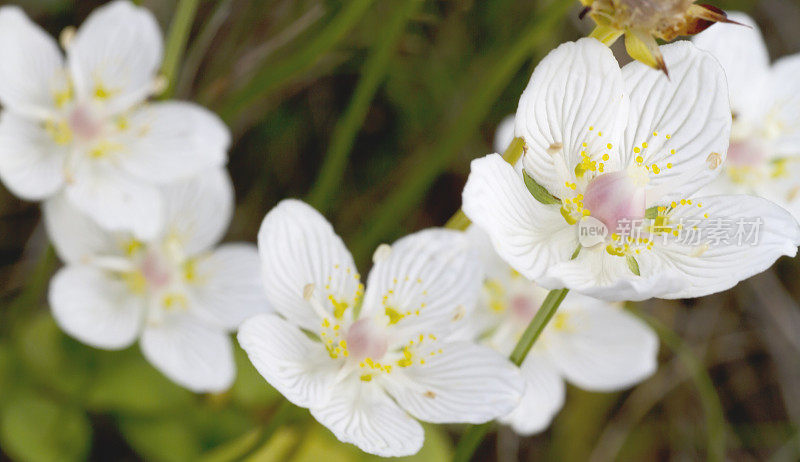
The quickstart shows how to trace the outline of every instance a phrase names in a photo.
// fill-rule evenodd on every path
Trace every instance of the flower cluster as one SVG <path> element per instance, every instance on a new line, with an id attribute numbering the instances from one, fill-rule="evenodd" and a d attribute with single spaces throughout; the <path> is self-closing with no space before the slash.
<path id="1" fill-rule="evenodd" d="M 305 202 L 287 198 L 266 214 L 258 234 L 258 244 L 220 243 L 231 221 L 235 194 L 225 165 L 231 134 L 215 114 L 188 102 L 147 102 L 165 86 L 157 74 L 162 60 L 162 35 L 151 13 L 127 1 L 118 0 L 96 10 L 78 30 L 65 30 L 60 47 L 16 7 L 0 7 L 0 178 L 8 189 L 25 199 L 42 201 L 47 232 L 64 265 L 50 281 L 49 302 L 55 321 L 68 334 L 97 349 L 123 349 L 138 341 L 145 358 L 173 381 L 195 392 L 222 392 L 236 379 L 231 332 L 260 374 L 291 403 L 306 408 L 340 440 L 382 457 L 412 455 L 424 445 L 423 423 L 481 423 L 497 419 L 525 435 L 544 430 L 565 401 L 565 382 L 593 391 L 621 390 L 648 378 L 657 368 L 658 341 L 653 331 L 617 302 L 661 298 L 697 297 L 724 290 L 772 265 L 782 255 L 794 256 L 800 241 L 800 226 L 784 205 L 800 217 L 800 185 L 790 170 L 800 154 L 800 116 L 796 77 L 800 59 L 788 57 L 771 67 L 757 30 L 718 24 L 691 41 L 658 47 L 654 39 L 701 31 L 713 21 L 731 22 L 722 12 L 690 1 L 582 0 L 598 25 L 593 37 L 561 45 L 540 62 L 520 99 L 517 114 L 498 129 L 497 152 L 523 145 L 522 157 L 511 164 L 498 153 L 474 160 L 463 194 L 463 211 L 475 225 L 467 230 L 428 228 L 377 248 L 364 283 L 350 252 L 325 218 Z M 635 62 L 622 68 L 597 37 L 609 43 L 623 34 Z M 540 314 L 547 318 L 529 344 L 524 342 Z M 562 298 L 546 310 L 547 289 L 558 290 Z M 734 14 L 735 23 L 753 24 L 748 17 Z"/>

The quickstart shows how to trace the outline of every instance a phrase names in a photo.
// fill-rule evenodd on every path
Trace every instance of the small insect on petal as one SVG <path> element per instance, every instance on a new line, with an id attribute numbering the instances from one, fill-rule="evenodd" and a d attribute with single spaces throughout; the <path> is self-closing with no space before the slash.
<path id="1" fill-rule="evenodd" d="M 722 158 L 720 154 L 713 151 L 707 158 L 706 160 L 709 170 L 714 170 L 719 167 L 722 163 Z"/>

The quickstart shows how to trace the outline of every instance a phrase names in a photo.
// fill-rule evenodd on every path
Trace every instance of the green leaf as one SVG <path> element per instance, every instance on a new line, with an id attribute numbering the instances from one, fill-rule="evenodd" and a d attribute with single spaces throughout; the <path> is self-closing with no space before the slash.
<path id="1" fill-rule="evenodd" d="M 579 254 L 582 248 L 582 245 L 579 244 L 576 248 L 572 255 L 571 254 L 570 260 L 573 260 L 578 257 Z"/>
<path id="2" fill-rule="evenodd" d="M 90 447 L 91 437 L 91 427 L 86 415 L 81 409 L 67 405 L 61 405 L 42 396 L 28 391 L 21 393 L 4 408 L 0 417 L 0 441 L 4 451 L 13 459 L 35 462 L 64 461 L 77 461 L 86 459 Z"/>
<path id="3" fill-rule="evenodd" d="M 145 418 L 129 418 L 120 420 L 120 429 L 125 439 L 130 445 L 143 459 L 156 462 L 187 461 L 197 459 L 201 452 L 201 441 L 192 426 L 180 415 L 170 418 L 163 419 Z"/>
<path id="4" fill-rule="evenodd" d="M 631 255 L 626 255 L 626 261 L 628 266 L 632 273 L 633 273 L 638 276 L 640 276 L 640 272 L 638 263 L 636 259 Z"/>
<path id="5" fill-rule="evenodd" d="M 560 200 L 553 196 L 542 186 L 537 183 L 527 172 L 523 171 L 524 181 L 527 188 L 534 198 L 541 203 L 546 205 L 561 204 Z"/>

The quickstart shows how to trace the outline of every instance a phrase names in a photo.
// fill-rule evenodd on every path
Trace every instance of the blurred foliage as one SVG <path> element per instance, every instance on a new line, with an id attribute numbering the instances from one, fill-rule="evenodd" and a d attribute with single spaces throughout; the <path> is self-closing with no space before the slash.
<path id="1" fill-rule="evenodd" d="M 489 153 L 495 125 L 513 110 L 536 62 L 558 43 L 585 35 L 592 25 L 578 21 L 575 0 L 200 0 L 174 84 L 175 96 L 200 102 L 222 114 L 236 135 L 228 164 L 237 190 L 237 211 L 227 239 L 253 241 L 263 215 L 283 197 L 308 197 L 318 178 L 326 178 L 313 197 L 356 253 L 363 272 L 374 245 L 424 227 L 441 225 L 457 210 L 470 159 Z M 45 300 L 47 279 L 56 267 L 39 219 L 39 209 L 0 190 L 0 448 L 4 457 L 29 461 L 78 460 L 229 461 L 249 452 L 253 461 L 362 461 L 375 459 L 339 442 L 301 409 L 289 408 L 286 420 L 262 446 L 253 448 L 282 400 L 237 350 L 238 376 L 234 389 L 219 395 L 193 395 L 170 382 L 144 361 L 137 347 L 113 353 L 88 348 L 61 333 L 51 318 Z M 732 460 L 800 460 L 800 364 L 798 355 L 800 264 L 783 260 L 775 270 L 716 296 L 688 302 L 651 301 L 638 305 L 675 331 L 709 373 L 723 405 L 728 438 L 727 457 Z M 478 450 L 476 460 L 698 460 L 706 457 L 705 419 L 689 369 L 664 347 L 659 372 L 638 387 L 625 393 L 597 394 L 569 388 L 566 407 L 546 433 L 526 439 L 498 427 Z M 752 12 L 764 28 L 773 58 L 800 50 L 800 6 L 792 0 L 711 1 L 721 7 Z M 0 3 L 18 4 L 55 37 L 66 26 L 80 24 L 100 0 L 25 0 Z M 426 447 L 409 461 L 448 460 L 461 427 L 426 427 Z M 166 35 L 176 10 L 176 0 L 140 0 L 157 15 Z"/>

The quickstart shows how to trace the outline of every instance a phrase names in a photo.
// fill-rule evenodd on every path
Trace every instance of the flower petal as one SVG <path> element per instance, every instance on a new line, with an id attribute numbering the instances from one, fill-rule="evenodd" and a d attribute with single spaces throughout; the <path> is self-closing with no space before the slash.
<path id="1" fill-rule="evenodd" d="M 719 173 L 727 151 L 731 125 L 731 119 L 725 75 L 720 65 L 711 55 L 684 41 L 661 47 L 670 75 L 654 72 L 644 64 L 635 62 L 624 67 L 622 73 L 630 100 L 630 113 L 623 144 L 624 165 L 633 165 L 641 156 L 641 164 L 650 167 L 650 181 L 648 185 L 648 207 L 654 198 L 669 201 L 688 197 L 715 178 Z"/>
<path id="2" fill-rule="evenodd" d="M 376 262 L 369 275 L 361 316 L 374 315 L 404 316 L 390 320 L 399 329 L 409 329 L 415 333 L 424 325 L 437 334 L 443 335 L 460 326 L 458 322 L 466 311 L 473 309 L 478 299 L 482 276 L 482 271 L 465 235 L 461 232 L 441 229 L 428 229 L 407 236 L 394 243 L 388 256 Z"/>
<path id="3" fill-rule="evenodd" d="M 739 24 L 716 23 L 691 39 L 697 47 L 711 53 L 721 64 L 727 77 L 732 112 L 739 118 L 750 120 L 759 110 L 763 93 L 761 89 L 769 71 L 769 55 L 762 35 L 758 26 L 752 18 L 741 12 L 727 12 L 728 18 Z"/>
<path id="4" fill-rule="evenodd" d="M 110 233 L 105 231 L 86 215 L 75 208 L 64 195 L 60 194 L 45 202 L 43 208 L 44 219 L 48 235 L 60 258 L 67 263 L 87 263 L 91 257 L 101 255 L 120 255 L 122 249 L 119 241 Z"/>
<path id="5" fill-rule="evenodd" d="M 570 294 L 559 312 L 556 324 L 548 327 L 547 353 L 562 375 L 572 384 L 589 391 L 613 391 L 623 389 L 638 383 L 653 374 L 657 367 L 658 339 L 655 333 L 646 325 L 617 306 Z"/>
<path id="6" fill-rule="evenodd" d="M 66 196 L 75 207 L 92 218 L 103 228 L 110 231 L 128 231 L 145 240 L 154 237 L 160 230 L 163 223 L 163 202 L 161 194 L 156 187 L 128 177 L 115 166 L 101 161 L 91 161 L 82 163 L 73 173 L 72 182 L 66 185 Z"/>
<path id="7" fill-rule="evenodd" d="M 528 149 L 524 162 L 525 168 L 537 182 L 559 197 L 565 179 L 554 161 L 554 156 L 559 155 L 569 172 L 574 172 L 575 167 L 581 160 L 580 152 L 585 151 L 591 155 L 607 152 L 606 144 L 616 145 L 624 127 L 627 102 L 624 92 L 619 66 L 609 48 L 594 39 L 582 39 L 578 41 L 563 44 L 546 56 L 536 68 L 526 89 L 521 96 L 517 113 L 515 133 L 525 139 Z M 616 150 L 609 153 L 616 156 Z"/>
<path id="8" fill-rule="evenodd" d="M 57 93 L 63 91 L 68 87 L 64 70 L 63 57 L 56 43 L 45 31 L 28 19 L 22 9 L 14 6 L 0 7 L 0 101 L 7 109 L 29 117 L 43 119 L 49 116 L 55 110 Z"/>
<path id="9" fill-rule="evenodd" d="M 638 301 L 660 296 L 665 293 L 678 290 L 687 284 L 682 276 L 668 272 L 669 266 L 664 263 L 650 251 L 643 251 L 635 257 L 639 267 L 640 275 L 633 274 L 625 258 L 609 254 L 602 244 L 592 248 L 583 248 L 575 259 L 556 264 L 549 268 L 545 276 L 539 279 L 538 284 L 549 289 L 567 288 L 582 294 L 608 301 Z"/>
<path id="10" fill-rule="evenodd" d="M 383 457 L 398 457 L 416 454 L 422 447 L 424 440 L 424 432 L 422 426 L 402 410 L 378 387 L 372 384 L 363 385 L 348 380 L 341 383 L 332 390 L 330 402 L 311 408 L 311 414 L 322 424 L 331 430 L 340 441 L 353 444 L 365 452 Z"/>
<path id="11" fill-rule="evenodd" d="M 767 130 L 776 132 L 776 137 L 774 141 L 775 153 L 781 156 L 800 156 L 800 83 L 796 77 L 800 71 L 800 53 L 776 61 L 767 79 L 767 90 L 764 100 L 760 101 L 762 105 L 759 121 L 767 126 Z"/>
<path id="12" fill-rule="evenodd" d="M 535 280 L 543 275 L 547 268 L 560 261 L 567 261 L 578 246 L 577 231 L 566 222 L 554 205 L 546 206 L 536 201 L 525 187 L 523 180 L 499 155 L 494 154 L 472 161 L 471 172 L 463 192 L 463 210 L 474 223 L 488 233 L 496 251 L 511 266 L 529 279 Z"/>
<path id="13" fill-rule="evenodd" d="M 320 328 L 320 317 L 304 297 L 304 292 L 311 283 L 314 289 L 313 295 L 329 312 L 333 312 L 332 298 L 351 307 L 355 301 L 359 287 L 359 276 L 351 256 L 341 239 L 321 214 L 302 201 L 289 199 L 281 202 L 269 212 L 263 221 L 258 236 L 259 251 L 261 256 L 263 280 L 267 298 L 271 306 L 290 321 L 304 328 L 316 331 Z"/>
<path id="14" fill-rule="evenodd" d="M 149 181 L 161 183 L 194 176 L 203 170 L 224 165 L 226 161 L 226 152 L 230 144 L 230 134 L 228 128 L 216 115 L 201 107 L 192 103 L 171 101 L 147 104 L 131 113 L 128 119 L 129 126 L 121 135 L 121 141 L 129 150 L 121 160 L 123 167 L 133 175 Z"/>
<path id="15" fill-rule="evenodd" d="M 435 423 L 482 423 L 507 414 L 517 406 L 524 389 L 524 383 L 518 368 L 494 350 L 468 342 L 453 342 L 437 344 L 431 348 L 441 348 L 441 354 L 423 355 L 425 364 L 415 361 L 410 367 L 393 369 L 391 373 L 383 377 L 387 390 L 403 408 L 420 420 Z"/>
<path id="16" fill-rule="evenodd" d="M 693 199 L 693 204 L 701 203 L 702 207 L 693 205 L 679 206 L 670 217 L 670 222 L 683 223 L 684 230 L 679 238 L 688 242 L 669 241 L 665 246 L 659 239 L 655 240 L 654 253 L 685 279 L 687 287 L 665 294 L 662 298 L 682 298 L 699 297 L 729 289 L 742 280 L 766 270 L 782 255 L 793 257 L 800 242 L 800 227 L 788 211 L 762 198 L 744 195 L 727 196 L 712 196 Z M 693 239 L 699 235 L 699 243 L 695 245 Z M 696 235 L 688 234 L 696 227 Z"/>
<path id="17" fill-rule="evenodd" d="M 522 366 L 521 371 L 526 387 L 519 404 L 511 413 L 499 419 L 500 422 L 510 425 L 516 433 L 527 436 L 543 431 L 548 427 L 554 417 L 564 405 L 566 391 L 564 382 L 558 372 L 547 357 L 534 350 L 529 353 Z"/>
<path id="18" fill-rule="evenodd" d="M 183 249 L 188 255 L 194 255 L 210 249 L 223 238 L 232 217 L 234 204 L 234 190 L 228 173 L 222 168 L 215 168 L 203 172 L 195 177 L 176 182 L 164 187 L 165 233 L 180 242 Z"/>
<path id="19" fill-rule="evenodd" d="M 192 298 L 200 312 L 210 320 L 228 330 L 235 330 L 245 320 L 257 314 L 268 311 L 268 303 L 265 296 L 261 277 L 261 265 L 257 249 L 254 245 L 242 243 L 224 244 L 207 256 L 202 256 L 196 260 L 189 281 Z"/>
<path id="20" fill-rule="evenodd" d="M 335 375 L 340 363 L 329 357 L 323 345 L 311 339 L 296 326 L 275 315 L 269 314 L 262 314 L 249 319 L 242 324 L 237 335 L 238 342 L 248 355 L 249 359 L 264 378 L 290 401 L 298 406 L 307 407 L 320 406 L 326 402 L 331 394 L 331 388 L 335 382 Z"/>
<path id="21" fill-rule="evenodd" d="M 172 316 L 166 316 L 158 325 L 149 324 L 145 326 L 140 343 L 142 351 L 147 360 L 171 380 L 182 386 L 195 392 L 220 392 L 229 388 L 233 383 L 236 374 L 231 339 L 221 330 L 214 329 L 184 313 L 178 313 Z"/>
<path id="22" fill-rule="evenodd" d="M 94 10 L 78 30 L 68 51 L 68 60 L 78 97 L 84 100 L 92 99 L 105 103 L 109 112 L 114 113 L 124 110 L 146 99 L 153 90 L 155 77 L 163 58 L 163 46 L 161 33 L 156 19 L 146 8 L 138 7 L 126 0 L 118 0 Z"/>
<path id="23" fill-rule="evenodd" d="M 0 178 L 12 193 L 26 200 L 41 200 L 54 194 L 64 185 L 64 161 L 68 152 L 66 148 L 53 142 L 39 123 L 22 117 L 11 111 L 4 111 L 0 117 Z"/>
<path id="24" fill-rule="evenodd" d="M 114 350 L 129 347 L 136 339 L 140 329 L 145 309 L 144 300 L 130 293 L 123 281 L 102 270 L 82 265 L 70 265 L 58 271 L 51 281 L 48 298 L 54 318 L 58 324 L 65 332 L 84 343 L 97 348 Z"/>
<path id="25" fill-rule="evenodd" d="M 496 129 L 493 144 L 493 149 L 495 153 L 504 153 L 514 139 L 515 121 L 515 115 L 510 115 L 503 119 Z"/>

